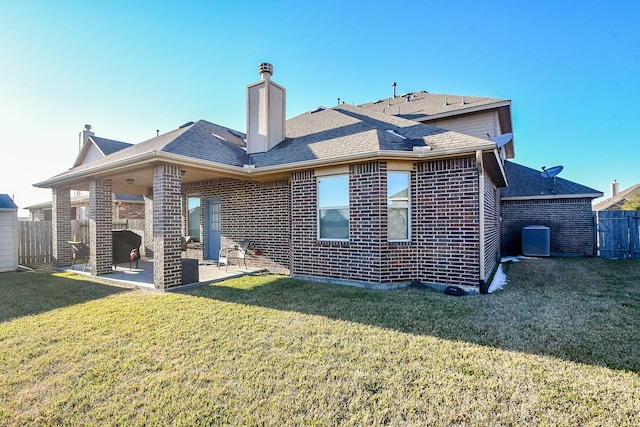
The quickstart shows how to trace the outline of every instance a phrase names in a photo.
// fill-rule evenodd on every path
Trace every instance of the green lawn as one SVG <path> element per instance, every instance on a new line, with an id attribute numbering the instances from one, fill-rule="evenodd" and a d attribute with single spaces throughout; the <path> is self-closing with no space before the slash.
<path id="1" fill-rule="evenodd" d="M 456 298 L 418 287 L 392 291 L 379 291 L 302 282 L 271 275 L 246 277 L 180 293 L 160 294 L 114 287 L 76 276 L 46 271 L 0 274 L 0 425 L 491 425 L 640 425 L 640 261 L 632 260 L 570 259 L 539 259 L 504 266 L 510 284 L 496 294 Z"/>

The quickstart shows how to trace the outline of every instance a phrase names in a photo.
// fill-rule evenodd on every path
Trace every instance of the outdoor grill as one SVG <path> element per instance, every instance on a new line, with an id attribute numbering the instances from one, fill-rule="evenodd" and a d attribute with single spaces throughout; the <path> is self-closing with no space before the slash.
<path id="1" fill-rule="evenodd" d="M 131 264 L 134 260 L 136 263 L 136 268 L 138 268 L 138 261 L 140 258 L 140 248 L 142 239 L 141 236 L 129 230 L 119 230 L 117 231 L 112 231 L 113 244 L 112 245 L 113 265 L 124 262 L 129 262 L 131 269 Z"/>

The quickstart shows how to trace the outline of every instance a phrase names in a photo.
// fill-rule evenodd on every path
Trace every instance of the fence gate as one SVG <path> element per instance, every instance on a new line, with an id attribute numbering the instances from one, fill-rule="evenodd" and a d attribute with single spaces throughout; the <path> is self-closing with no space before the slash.
<path id="1" fill-rule="evenodd" d="M 640 259 L 640 211 L 600 211 L 598 214 L 598 232 L 599 256 L 605 258 L 633 258 Z"/>

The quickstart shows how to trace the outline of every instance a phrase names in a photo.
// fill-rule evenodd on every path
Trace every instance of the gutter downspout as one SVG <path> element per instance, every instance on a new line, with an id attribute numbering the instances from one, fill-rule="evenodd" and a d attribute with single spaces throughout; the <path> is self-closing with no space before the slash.
<path id="1" fill-rule="evenodd" d="M 483 162 L 482 151 L 477 149 L 476 154 L 476 160 L 478 172 L 479 188 L 479 246 L 480 244 L 479 253 L 479 281 L 480 293 L 487 293 L 487 286 L 485 282 L 485 213 L 484 199 L 485 183 L 485 174 Z"/>

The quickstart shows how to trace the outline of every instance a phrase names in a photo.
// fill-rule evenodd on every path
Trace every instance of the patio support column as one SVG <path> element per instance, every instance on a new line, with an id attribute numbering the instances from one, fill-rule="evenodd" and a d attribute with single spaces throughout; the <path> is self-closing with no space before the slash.
<path id="1" fill-rule="evenodd" d="M 153 220 L 154 286 L 158 289 L 165 289 L 181 284 L 182 280 L 181 241 L 181 183 L 180 166 L 168 164 L 154 165 L 153 186 Z"/>
<path id="2" fill-rule="evenodd" d="M 90 230 L 90 266 L 92 275 L 98 275 L 112 273 L 112 231 L 113 227 L 112 210 L 112 183 L 110 179 L 93 179 L 90 183 L 90 204 L 89 208 Z"/>
<path id="3" fill-rule="evenodd" d="M 154 254 L 153 249 L 153 229 L 153 188 L 148 188 L 148 194 L 144 195 L 145 211 L 144 241 L 143 243 L 146 257 L 153 257 Z"/>
<path id="4" fill-rule="evenodd" d="M 72 264 L 72 254 L 71 247 L 68 242 L 71 240 L 71 232 L 72 234 L 70 213 L 71 209 L 70 194 L 70 188 L 52 188 L 52 247 L 53 265 L 57 267 L 60 266 L 67 266 Z"/>

